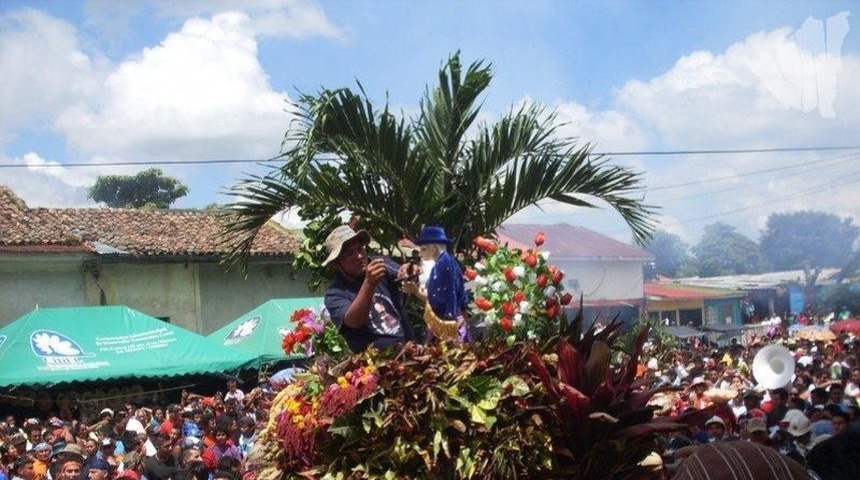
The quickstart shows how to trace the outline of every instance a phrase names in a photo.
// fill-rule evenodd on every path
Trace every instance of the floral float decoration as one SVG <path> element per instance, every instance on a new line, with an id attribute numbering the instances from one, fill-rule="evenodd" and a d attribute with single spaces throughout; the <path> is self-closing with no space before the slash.
<path id="1" fill-rule="evenodd" d="M 563 314 L 562 273 L 547 264 L 540 235 L 534 248 L 522 253 L 480 238 L 477 245 L 487 254 L 480 267 L 465 269 L 472 281 L 483 275 L 487 282 L 478 282 L 474 311 L 483 317 L 487 330 L 486 339 L 474 344 L 439 342 L 430 345 L 406 344 L 400 349 L 353 354 L 334 367 L 319 363 L 285 387 L 274 398 L 267 425 L 246 464 L 252 475 L 263 480 L 302 478 L 339 479 L 382 478 L 514 478 L 633 479 L 645 473 L 639 463 L 655 448 L 655 437 L 661 432 L 683 429 L 716 413 L 714 408 L 671 419 L 657 418 L 647 403 L 652 396 L 664 390 L 634 376 L 648 331 L 643 327 L 630 351 L 617 348 L 622 325 L 614 321 L 602 328 L 584 326 L 581 308 L 571 322 Z M 305 333 L 297 333 L 290 346 L 306 345 Z M 515 302 L 518 311 L 512 312 L 505 305 Z M 297 320 L 308 314 L 296 314 Z"/>

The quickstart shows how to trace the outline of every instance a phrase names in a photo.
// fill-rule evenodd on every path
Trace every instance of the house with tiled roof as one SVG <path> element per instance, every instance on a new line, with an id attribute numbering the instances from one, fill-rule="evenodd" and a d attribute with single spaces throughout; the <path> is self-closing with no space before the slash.
<path id="1" fill-rule="evenodd" d="M 550 262 L 565 271 L 564 286 L 577 297 L 582 296 L 586 316 L 592 318 L 598 317 L 603 319 L 612 318 L 618 315 L 623 321 L 642 317 L 644 303 L 643 284 L 643 264 L 653 261 L 654 256 L 644 250 L 583 227 L 564 224 L 545 225 L 529 224 L 505 224 L 496 231 L 500 242 L 514 248 L 525 249 L 534 247 L 534 238 L 538 231 L 545 233 L 546 239 L 541 249 L 550 254 Z"/>
<path id="2" fill-rule="evenodd" d="M 224 221 L 217 210 L 128 209 L 108 208 L 30 208 L 10 189 L 0 184 L 0 327 L 39 307 L 124 305 L 200 333 L 208 334 L 271 298 L 309 297 L 305 279 L 291 271 L 292 254 L 299 248 L 299 240 L 274 221 L 265 224 L 254 243 L 246 276 L 237 271 L 226 271 L 219 262 L 229 249 L 218 240 Z"/>
<path id="3" fill-rule="evenodd" d="M 644 287 L 649 318 L 666 321 L 669 326 L 712 327 L 727 325 L 739 325 L 743 323 L 743 314 L 741 308 L 741 302 L 747 293 L 738 290 L 690 285 L 667 280 L 657 283 L 646 283 Z"/>

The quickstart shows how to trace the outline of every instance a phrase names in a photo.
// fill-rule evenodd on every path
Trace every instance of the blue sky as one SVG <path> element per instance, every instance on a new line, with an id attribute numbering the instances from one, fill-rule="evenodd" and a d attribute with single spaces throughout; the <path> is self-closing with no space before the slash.
<path id="1" fill-rule="evenodd" d="M 359 79 L 370 95 L 412 115 L 425 88 L 449 54 L 460 49 L 464 61 L 484 59 L 493 64 L 495 77 L 486 97 L 483 120 L 490 121 L 519 101 L 537 101 L 558 111 L 565 133 L 596 144 L 597 152 L 855 146 L 860 144 L 860 46 L 854 2 L 552 1 L 371 1 L 228 0 L 25 1 L 0 1 L 0 67 L 5 79 L 0 88 L 0 165 L 19 165 L 23 168 L 0 168 L 0 183 L 10 186 L 31 206 L 93 206 L 84 193 L 99 174 L 131 174 L 145 167 L 61 167 L 66 164 L 225 158 L 265 158 L 276 154 L 289 117 L 282 112 L 284 99 L 326 87 L 354 86 Z M 646 201 L 660 207 L 659 225 L 693 244 L 706 224 L 723 220 L 755 240 L 770 212 L 815 209 L 860 219 L 857 150 L 694 156 L 618 156 L 610 161 L 642 171 L 647 188 Z M 227 199 L 217 193 L 247 172 L 260 172 L 253 164 L 182 166 L 168 164 L 158 166 L 187 183 L 191 193 L 175 206 L 197 208 Z M 631 237 L 616 213 L 584 211 L 549 202 L 515 216 L 516 221 L 578 224 L 625 240 Z"/>

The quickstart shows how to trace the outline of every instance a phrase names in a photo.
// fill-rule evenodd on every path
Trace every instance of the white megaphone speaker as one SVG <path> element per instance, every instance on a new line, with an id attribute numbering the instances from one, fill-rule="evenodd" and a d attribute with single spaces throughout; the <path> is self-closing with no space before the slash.
<path id="1" fill-rule="evenodd" d="M 755 356 L 752 367 L 753 375 L 757 382 L 765 389 L 775 389 L 785 387 L 792 381 L 795 369 L 795 361 L 790 351 L 786 348 L 780 345 L 772 345 L 764 346 Z"/>

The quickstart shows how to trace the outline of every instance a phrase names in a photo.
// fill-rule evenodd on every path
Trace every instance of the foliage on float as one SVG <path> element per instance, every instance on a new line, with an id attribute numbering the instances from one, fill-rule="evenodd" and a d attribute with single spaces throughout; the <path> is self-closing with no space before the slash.
<path id="1" fill-rule="evenodd" d="M 274 399 L 268 423 L 246 465 L 262 480 L 302 478 L 342 479 L 361 478 L 518 478 L 627 479 L 644 473 L 638 463 L 655 448 L 655 437 L 658 432 L 684 428 L 686 423 L 704 421 L 710 410 L 677 419 L 655 419 L 646 402 L 660 390 L 634 376 L 649 329 L 643 328 L 628 349 L 622 349 L 620 323 L 584 328 L 581 310 L 571 322 L 566 320 L 561 308 L 552 308 L 550 297 L 562 304 L 561 279 L 548 278 L 545 286 L 531 285 L 543 274 L 554 272 L 538 249 L 542 241 L 538 237 L 535 248 L 525 252 L 510 250 L 480 238 L 486 253 L 482 269 L 466 269 L 488 279 L 476 294 L 492 304 L 492 308 L 479 308 L 479 315 L 495 311 L 497 322 L 487 321 L 487 338 L 473 344 L 441 343 L 430 345 L 407 344 L 401 348 L 381 352 L 373 350 L 350 356 L 337 363 L 324 354 L 310 369 L 281 390 Z M 527 296 L 519 304 L 522 324 L 506 326 L 505 302 L 513 301 L 518 291 Z M 505 272 L 522 264 L 528 268 L 510 280 Z M 500 274 L 506 281 L 502 288 L 494 288 Z M 551 281 L 555 291 L 546 291 Z"/>

